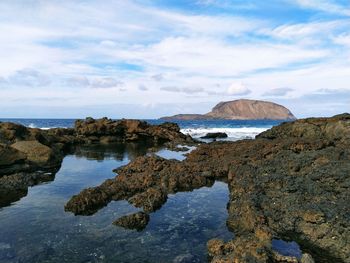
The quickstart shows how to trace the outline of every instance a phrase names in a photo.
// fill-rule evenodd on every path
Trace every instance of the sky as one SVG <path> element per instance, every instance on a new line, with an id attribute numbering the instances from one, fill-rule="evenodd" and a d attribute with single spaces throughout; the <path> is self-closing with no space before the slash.
<path id="1" fill-rule="evenodd" d="M 329 116 L 350 111 L 350 0 L 177 0 L 128 0 L 110 1 L 2 0 L 0 6 L 0 118 L 81 118 L 86 116 L 120 118 L 154 118 L 181 113 L 206 113 L 219 102 L 244 98 L 272 101 L 286 106 L 299 118 L 313 116 Z"/>

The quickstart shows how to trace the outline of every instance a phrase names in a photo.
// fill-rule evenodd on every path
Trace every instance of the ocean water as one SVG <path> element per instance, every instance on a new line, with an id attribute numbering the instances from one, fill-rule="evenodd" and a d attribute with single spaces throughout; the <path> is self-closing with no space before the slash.
<path id="1" fill-rule="evenodd" d="M 247 138 L 254 138 L 258 134 L 272 127 L 281 123 L 283 121 L 267 120 L 196 120 L 192 121 L 175 121 L 180 127 L 182 132 L 190 135 L 195 138 L 198 138 L 205 135 L 210 132 L 224 132 L 228 134 L 228 138 L 225 140 L 235 140 Z M 0 119 L 2 122 L 8 121 L 18 123 L 29 127 L 36 128 L 49 129 L 47 128 L 61 127 L 65 128 L 74 127 L 75 119 Z M 159 124 L 165 121 L 154 119 L 149 119 L 144 121 L 146 121 L 152 124 Z"/>

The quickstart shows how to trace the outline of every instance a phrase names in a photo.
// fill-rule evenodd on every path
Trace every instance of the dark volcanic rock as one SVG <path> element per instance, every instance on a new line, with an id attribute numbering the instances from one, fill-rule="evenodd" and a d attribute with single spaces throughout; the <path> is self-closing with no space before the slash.
<path id="1" fill-rule="evenodd" d="M 331 118 L 307 119 L 283 124 L 257 136 L 257 140 L 246 140 L 234 142 L 218 142 L 200 145 L 196 150 L 192 151 L 184 161 L 167 160 L 154 156 L 138 158 L 126 166 L 116 170 L 118 176 L 105 182 L 100 186 L 83 191 L 67 203 L 66 210 L 79 214 L 89 214 L 96 211 L 110 201 L 124 199 L 148 211 L 156 210 L 165 200 L 164 196 L 169 193 L 189 190 L 212 184 L 216 178 L 227 178 L 230 192 L 227 225 L 235 234 L 235 239 L 226 243 L 215 240 L 207 243 L 212 262 L 277 262 L 281 260 L 296 260 L 291 258 L 283 258 L 272 250 L 272 239 L 294 240 L 300 245 L 302 250 L 312 255 L 316 262 L 350 262 L 350 190 L 350 115 L 344 114 Z M 304 255 L 304 261 L 312 259 Z M 151 202 L 142 202 L 149 197 Z"/>
<path id="2" fill-rule="evenodd" d="M 149 221 L 149 215 L 143 212 L 139 212 L 137 213 L 125 216 L 122 217 L 116 220 L 113 224 L 119 226 L 129 229 L 134 229 L 138 231 L 141 231 L 146 228 L 147 225 Z"/>
<path id="3" fill-rule="evenodd" d="M 112 200 L 127 200 L 136 206 L 144 209 L 144 211 L 151 212 L 161 207 L 162 204 L 166 202 L 167 198 L 167 194 L 182 191 L 190 191 L 205 186 L 209 186 L 213 184 L 214 180 L 212 176 L 202 176 L 202 170 L 198 164 L 183 166 L 182 163 L 176 160 L 168 160 L 157 156 L 143 157 L 137 158 L 129 164 L 114 171 L 119 174 L 113 179 L 106 180 L 102 185 L 84 190 L 77 195 L 72 197 L 70 201 L 65 205 L 65 210 L 73 212 L 74 214 L 89 215 L 94 213 L 106 205 Z"/>
<path id="4" fill-rule="evenodd" d="M 189 143 L 193 142 L 191 137 L 185 135 L 180 132 L 180 129 L 177 124 L 171 123 L 166 123 L 159 125 L 151 125 L 144 121 L 134 120 L 122 120 L 116 121 L 106 118 L 95 120 L 91 118 L 87 118 L 86 120 L 77 120 L 75 124 L 75 129 L 77 136 L 89 143 L 98 142 L 120 142 L 141 141 L 150 140 L 156 143 L 174 142 L 178 143 L 189 142 Z"/>
<path id="5" fill-rule="evenodd" d="M 222 138 L 226 138 L 229 136 L 225 133 L 221 132 L 217 132 L 215 133 L 208 133 L 204 136 L 200 138 L 203 139 L 213 139 Z"/>

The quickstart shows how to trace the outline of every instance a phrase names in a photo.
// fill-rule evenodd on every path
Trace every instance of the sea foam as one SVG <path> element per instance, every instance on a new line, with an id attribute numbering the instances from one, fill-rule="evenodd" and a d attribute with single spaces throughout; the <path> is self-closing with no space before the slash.
<path id="1" fill-rule="evenodd" d="M 198 138 L 204 136 L 208 133 L 212 133 L 223 132 L 227 134 L 229 139 L 242 139 L 249 138 L 253 139 L 257 135 L 265 131 L 271 127 L 257 128 L 259 127 L 250 127 L 228 128 L 206 128 L 200 127 L 202 128 L 189 128 L 181 129 L 181 133 L 187 134 L 195 138 Z"/>

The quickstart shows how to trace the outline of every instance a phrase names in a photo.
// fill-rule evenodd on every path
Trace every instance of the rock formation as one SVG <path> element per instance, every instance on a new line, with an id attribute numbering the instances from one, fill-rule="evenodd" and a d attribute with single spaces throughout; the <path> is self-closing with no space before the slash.
<path id="1" fill-rule="evenodd" d="M 263 119 L 278 120 L 296 120 L 295 116 L 285 107 L 275 103 L 265 101 L 251 100 L 245 99 L 235 100 L 236 101 L 221 102 L 214 107 L 211 112 L 203 115 L 197 114 L 182 114 L 176 115 L 169 117 L 164 117 L 161 119 L 168 120 L 199 120 L 208 119 L 206 120 L 215 119 L 238 120 L 259 120 Z"/>
<path id="2" fill-rule="evenodd" d="M 200 137 L 202 139 L 215 139 L 226 138 L 229 136 L 226 133 L 222 132 L 217 132 L 213 133 L 208 133 L 204 136 Z"/>
<path id="3" fill-rule="evenodd" d="M 60 128 L 45 130 L 30 128 L 18 124 L 10 123 L 0 123 L 0 206 L 4 206 L 26 195 L 28 186 L 30 186 L 53 179 L 61 164 L 63 158 L 65 154 L 74 148 L 80 145 L 108 143 L 115 142 L 149 142 L 150 146 L 166 144 L 175 145 L 178 143 L 193 143 L 192 138 L 181 133 L 179 128 L 176 124 L 166 123 L 159 125 L 151 125 L 145 122 L 136 120 L 126 120 L 114 121 L 106 118 L 95 120 L 90 117 L 85 120 L 77 120 L 73 129 L 64 129 Z"/>
<path id="4" fill-rule="evenodd" d="M 227 179 L 230 192 L 227 225 L 235 234 L 235 238 L 228 242 L 214 239 L 208 243 L 208 249 L 212 262 L 296 262 L 312 262 L 312 257 L 318 262 L 350 262 L 350 223 L 349 219 L 350 203 L 350 139 L 350 114 L 345 114 L 327 118 L 313 118 L 282 124 L 261 134 L 254 140 L 245 140 L 234 142 L 216 142 L 209 144 L 203 144 L 189 154 L 185 161 L 167 160 L 153 156 L 138 158 L 129 164 L 114 171 L 119 174 L 113 179 L 106 180 L 102 185 L 84 190 L 67 203 L 65 209 L 76 214 L 92 214 L 112 200 L 126 200 L 147 212 L 153 212 L 166 202 L 168 194 L 180 191 L 186 191 L 212 184 L 218 179 Z M 272 239 L 294 240 L 300 245 L 304 254 L 302 258 L 284 257 L 274 252 L 271 245 Z"/>

